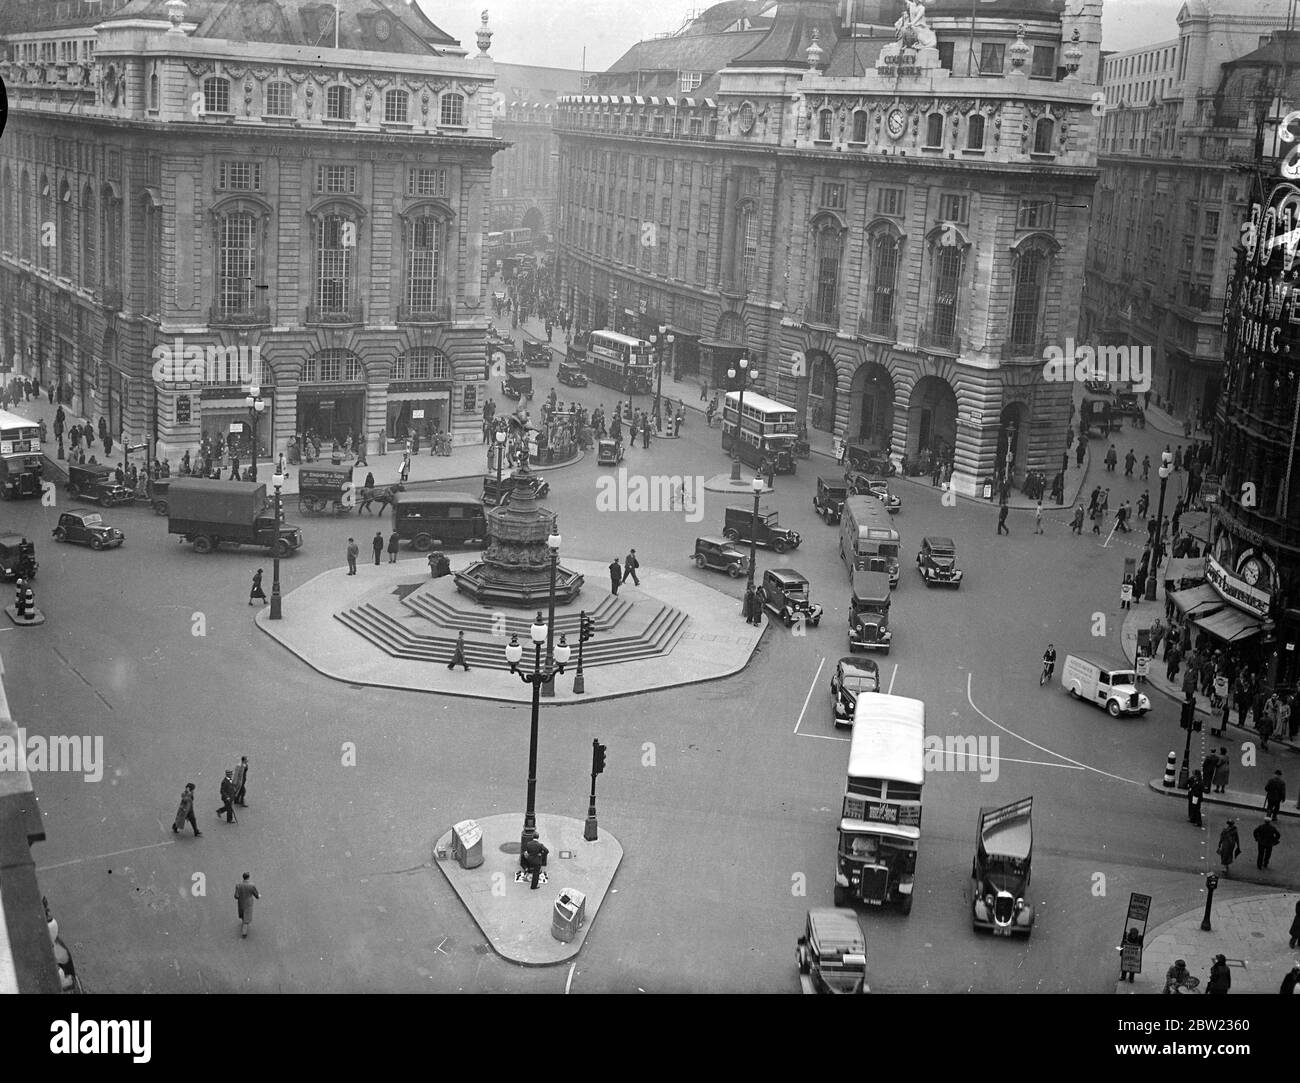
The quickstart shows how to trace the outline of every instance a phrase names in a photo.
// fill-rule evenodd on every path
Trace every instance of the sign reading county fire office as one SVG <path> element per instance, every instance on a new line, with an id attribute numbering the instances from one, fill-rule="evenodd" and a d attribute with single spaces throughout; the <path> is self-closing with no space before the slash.
<path id="1" fill-rule="evenodd" d="M 1229 338 L 1224 347 L 1242 348 L 1279 356 L 1300 323 L 1300 282 L 1290 283 L 1282 277 L 1290 274 L 1300 252 L 1300 189 L 1295 182 L 1300 180 L 1300 109 L 1289 113 L 1279 126 L 1278 137 L 1283 144 L 1294 144 L 1282 159 L 1279 170 L 1282 179 L 1273 185 L 1266 201 L 1253 203 L 1249 219 L 1241 225 L 1240 235 L 1244 256 L 1241 273 L 1229 281 L 1224 312 L 1223 331 Z"/>

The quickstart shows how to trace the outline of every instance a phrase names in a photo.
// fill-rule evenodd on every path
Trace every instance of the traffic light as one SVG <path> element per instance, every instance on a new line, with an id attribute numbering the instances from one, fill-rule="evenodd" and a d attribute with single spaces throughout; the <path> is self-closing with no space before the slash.
<path id="1" fill-rule="evenodd" d="M 580 628 L 580 641 L 584 643 L 592 639 L 594 635 L 594 620 L 584 614 L 581 615 Z"/>
<path id="2" fill-rule="evenodd" d="M 603 773 L 606 765 L 606 746 L 599 743 L 598 739 L 593 739 L 593 774 L 596 775 Z"/>

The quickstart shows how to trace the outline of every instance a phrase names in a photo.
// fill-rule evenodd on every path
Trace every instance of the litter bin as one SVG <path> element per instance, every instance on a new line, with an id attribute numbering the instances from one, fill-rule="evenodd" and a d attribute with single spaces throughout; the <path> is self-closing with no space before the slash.
<path id="1" fill-rule="evenodd" d="M 982 482 L 982 492 L 983 498 L 991 500 L 993 497 L 993 479 L 990 477 L 985 477 Z"/>
<path id="2" fill-rule="evenodd" d="M 462 867 L 467 869 L 476 868 L 484 863 L 482 848 L 482 830 L 475 820 L 466 820 L 452 826 L 452 854 Z"/>
<path id="3" fill-rule="evenodd" d="M 552 936 L 563 942 L 572 942 L 585 921 L 585 893 L 570 889 L 566 889 L 561 892 L 554 905 L 552 925 Z"/>

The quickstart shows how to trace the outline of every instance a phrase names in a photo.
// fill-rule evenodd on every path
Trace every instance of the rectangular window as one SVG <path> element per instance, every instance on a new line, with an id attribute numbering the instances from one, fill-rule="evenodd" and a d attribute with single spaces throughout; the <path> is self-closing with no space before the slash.
<path id="1" fill-rule="evenodd" d="M 950 41 L 940 41 L 937 46 L 941 68 L 949 71 L 953 70 L 954 48 L 954 42 Z"/>
<path id="2" fill-rule="evenodd" d="M 1001 43 L 982 43 L 980 55 L 980 73 L 990 75 L 1003 75 L 1005 62 L 1005 45 Z"/>
<path id="3" fill-rule="evenodd" d="M 406 123 L 408 119 L 407 114 L 408 104 L 407 94 L 403 91 L 387 91 L 384 98 L 384 122 L 389 123 Z"/>
<path id="4" fill-rule="evenodd" d="M 684 244 L 679 243 L 675 255 L 675 278 L 680 282 L 684 282 L 686 274 L 686 250 Z"/>
<path id="5" fill-rule="evenodd" d="M 1030 76 L 1038 78 L 1055 78 L 1055 48 L 1051 46 L 1035 45 L 1033 49 L 1033 56 Z"/>
<path id="6" fill-rule="evenodd" d="M 687 228 L 689 224 L 690 204 L 688 200 L 682 200 L 679 205 L 679 211 L 678 226 L 681 228 Z"/>
<path id="7" fill-rule="evenodd" d="M 1214 272 L 1215 252 L 1215 248 L 1203 248 L 1201 251 L 1200 272 L 1204 274 L 1208 274 Z"/>
<path id="8" fill-rule="evenodd" d="M 416 219 L 407 226 L 409 234 L 406 302 L 413 313 L 428 313 L 434 309 L 438 299 L 438 283 L 441 267 L 441 222 L 428 216 Z"/>
<path id="9" fill-rule="evenodd" d="M 834 182 L 823 182 L 821 186 L 821 206 L 830 209 L 843 209 L 845 204 L 845 184 Z"/>
<path id="10" fill-rule="evenodd" d="M 351 119 L 351 90 L 346 87 L 334 85 L 326 88 L 325 115 L 327 119 Z"/>
<path id="11" fill-rule="evenodd" d="M 1018 228 L 1025 230 L 1049 230 L 1053 228 L 1053 222 L 1055 205 L 1052 201 L 1023 199 L 1020 202 L 1018 218 Z"/>
<path id="12" fill-rule="evenodd" d="M 441 126 L 465 127 L 465 100 L 463 95 L 455 93 L 444 93 L 441 98 Z"/>
<path id="13" fill-rule="evenodd" d="M 658 244 L 656 266 L 656 272 L 662 276 L 667 276 L 669 267 L 669 247 L 666 236 L 662 243 Z"/>
<path id="14" fill-rule="evenodd" d="M 315 301 L 322 313 L 341 313 L 347 311 L 351 292 L 352 263 L 355 250 L 355 224 L 338 215 L 326 215 L 317 221 L 317 275 Z M 322 379 L 330 378 L 322 375 Z"/>
<path id="15" fill-rule="evenodd" d="M 642 175 L 642 159 L 638 156 L 632 160 L 632 175 L 634 179 L 639 179 Z"/>
<path id="16" fill-rule="evenodd" d="M 700 203 L 699 214 L 699 231 L 702 233 L 709 233 L 711 226 L 711 205 L 707 200 Z"/>
<path id="17" fill-rule="evenodd" d="M 225 312 L 246 312 L 253 306 L 253 291 L 256 274 L 256 249 L 257 221 L 250 214 L 228 214 L 220 220 L 218 303 Z"/>
<path id="18" fill-rule="evenodd" d="M 680 84 L 682 93 L 690 93 L 700 86 L 703 78 L 702 72 L 694 71 L 684 71 L 681 73 Z"/>
<path id="19" fill-rule="evenodd" d="M 877 207 L 877 213 L 883 216 L 896 217 L 902 217 L 904 205 L 904 190 L 900 188 L 883 188 L 878 190 Z"/>
<path id="20" fill-rule="evenodd" d="M 237 190 L 256 191 L 261 189 L 261 164 L 256 162 L 236 161 L 221 161 L 218 170 L 218 188 L 222 190 Z"/>
<path id="21" fill-rule="evenodd" d="M 968 224 L 968 197 L 964 195 L 942 194 L 939 200 L 939 216 L 942 221 L 963 225 Z"/>
<path id="22" fill-rule="evenodd" d="M 707 265 L 708 255 L 706 250 L 701 249 L 696 251 L 695 258 L 694 276 L 697 283 L 703 285 L 707 285 Z"/>
<path id="23" fill-rule="evenodd" d="M 1220 226 L 1220 214 L 1216 211 L 1207 211 L 1205 215 L 1204 235 L 1208 237 L 1217 238 Z"/>
<path id="24" fill-rule="evenodd" d="M 284 82 L 271 82 L 266 89 L 266 100 L 265 109 L 267 115 L 283 117 L 292 115 L 292 84 Z"/>
<path id="25" fill-rule="evenodd" d="M 317 191 L 326 194 L 355 194 L 356 182 L 356 166 L 333 166 L 319 165 L 317 169 Z"/>
<path id="26" fill-rule="evenodd" d="M 412 168 L 408 173 L 407 196 L 443 197 L 447 195 L 448 178 L 446 169 L 434 168 Z"/>

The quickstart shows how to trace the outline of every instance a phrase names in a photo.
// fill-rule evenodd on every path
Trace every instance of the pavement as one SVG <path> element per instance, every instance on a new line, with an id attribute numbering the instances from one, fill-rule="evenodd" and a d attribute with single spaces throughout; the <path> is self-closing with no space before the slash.
<path id="1" fill-rule="evenodd" d="M 472 821 L 481 831 L 482 865 L 467 869 L 453 855 L 451 829 L 439 838 L 434 849 L 435 861 L 495 952 L 508 961 L 527 966 L 543 966 L 561 963 L 578 956 L 623 857 L 623 845 L 605 829 L 598 829 L 596 841 L 584 839 L 585 820 L 539 813 L 536 818 L 538 837 L 549 851 L 543 881 L 535 892 L 519 865 L 521 813 L 496 815 Z M 555 936 L 553 919 L 559 906 L 577 907 L 580 895 L 582 921 L 570 940 Z"/>
<path id="2" fill-rule="evenodd" d="M 1225 882 L 1222 878 L 1211 908 L 1211 931 L 1201 930 L 1204 908 L 1189 910 L 1148 931 L 1145 940 L 1141 972 L 1135 975 L 1134 982 L 1116 981 L 1114 991 L 1119 995 L 1163 994 L 1165 974 L 1177 959 L 1184 960 L 1191 975 L 1200 978 L 1200 992 L 1204 992 L 1215 955 L 1225 954 L 1231 974 L 1230 994 L 1278 994 L 1280 983 L 1294 964 L 1300 964 L 1300 950 L 1289 949 L 1289 927 L 1297 912 L 1300 894 L 1293 892 L 1254 894 L 1224 900 Z M 1118 968 L 1118 948 L 1114 949 Z"/>

